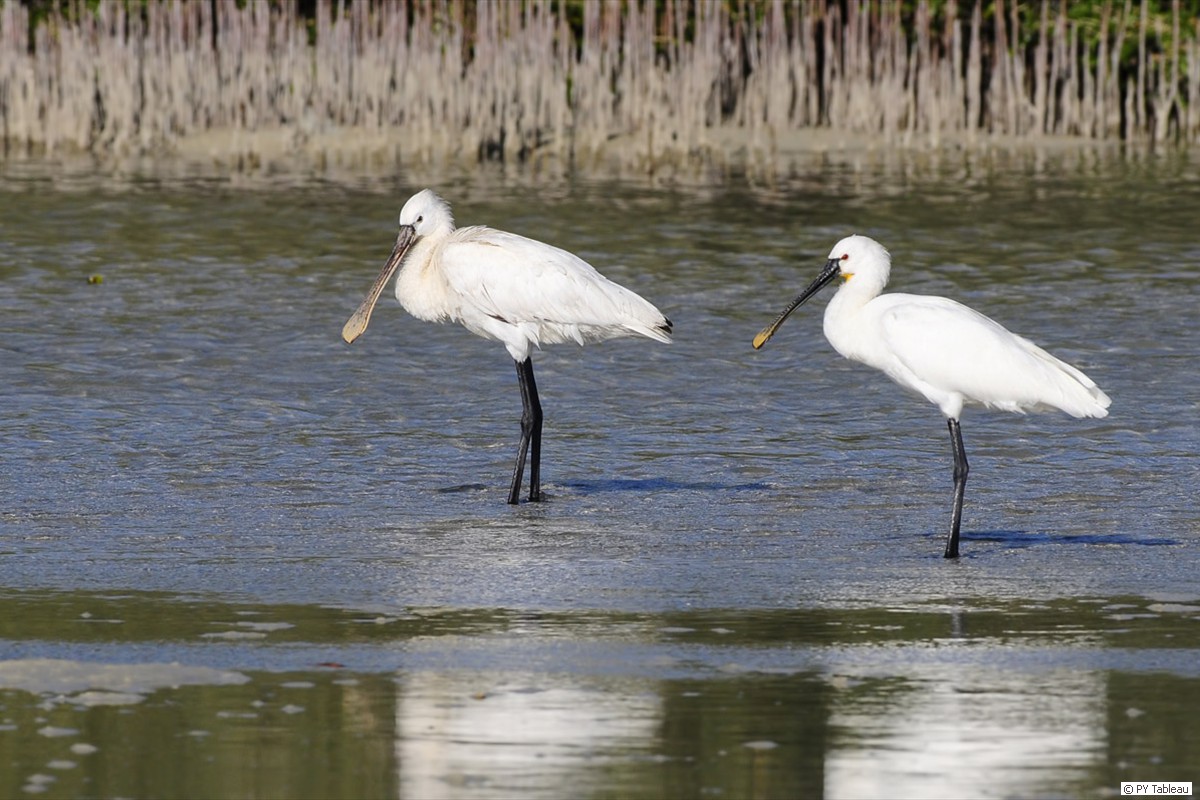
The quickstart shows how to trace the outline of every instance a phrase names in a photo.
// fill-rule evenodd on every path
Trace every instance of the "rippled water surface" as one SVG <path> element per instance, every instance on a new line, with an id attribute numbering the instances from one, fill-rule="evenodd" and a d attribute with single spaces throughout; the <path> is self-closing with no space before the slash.
<path id="1" fill-rule="evenodd" d="M 819 164 L 779 184 L 688 187 L 597 181 L 551 183 L 482 173 L 439 183 L 460 224 L 485 223 L 566 246 L 660 306 L 676 324 L 672 346 L 640 339 L 547 348 L 535 361 L 545 415 L 544 504 L 504 504 L 521 409 L 514 368 L 503 348 L 455 328 L 413 321 L 386 295 L 363 339 L 347 347 L 338 334 L 391 249 L 399 206 L 419 186 L 397 181 L 111 175 L 20 164 L 0 165 L 0 796 L 686 797 L 1090 797 L 1116 794 L 1120 780 L 1200 780 L 1200 428 L 1196 351 L 1200 335 L 1200 168 L 1185 158 L 1101 158 L 1070 155 Z M 820 331 L 826 293 L 798 311 L 761 352 L 749 340 L 817 273 L 834 241 L 853 231 L 873 235 L 893 252 L 892 289 L 957 297 L 1082 368 L 1114 398 L 1106 420 L 968 410 L 961 425 L 971 465 L 959 562 L 940 558 L 951 493 L 949 436 L 938 410 L 832 351 Z"/>

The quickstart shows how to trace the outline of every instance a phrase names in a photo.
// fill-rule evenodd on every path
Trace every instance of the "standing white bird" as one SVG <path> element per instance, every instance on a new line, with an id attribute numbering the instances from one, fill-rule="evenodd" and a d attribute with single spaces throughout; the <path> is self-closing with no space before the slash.
<path id="1" fill-rule="evenodd" d="M 410 197 L 399 214 L 399 233 L 389 259 L 363 301 L 344 326 L 342 336 L 348 344 L 364 333 L 376 302 L 393 274 L 400 270 L 394 290 L 398 301 L 413 317 L 430 322 L 457 322 L 480 337 L 503 343 L 516 364 L 523 405 L 520 441 L 507 502 L 518 503 L 527 454 L 530 462 L 530 501 L 541 501 L 540 453 L 543 416 L 530 357 L 534 346 L 572 341 L 582 344 L 637 334 L 669 344 L 672 323 L 653 305 L 635 293 L 605 278 L 584 260 L 564 250 L 525 237 L 480 226 L 456 229 L 448 204 L 428 188 Z"/>
<path id="2" fill-rule="evenodd" d="M 951 524 L 944 556 L 952 559 L 959 555 L 959 532 L 964 491 L 969 469 L 958 423 L 965 403 L 1019 413 L 1056 407 L 1074 417 L 1106 417 L 1110 399 L 1084 373 L 970 308 L 948 298 L 897 293 L 881 294 L 890 274 L 890 255 L 877 241 L 855 234 L 836 243 L 819 275 L 776 319 L 753 339 L 755 350 L 766 342 L 792 311 L 838 276 L 844 281 L 828 305 L 824 317 L 824 333 L 838 354 L 880 370 L 897 383 L 924 396 L 946 415 L 953 445 L 955 488 Z"/>

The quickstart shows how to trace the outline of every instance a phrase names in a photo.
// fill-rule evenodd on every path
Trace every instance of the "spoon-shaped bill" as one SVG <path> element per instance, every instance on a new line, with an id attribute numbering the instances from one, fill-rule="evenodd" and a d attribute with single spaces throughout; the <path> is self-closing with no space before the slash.
<path id="1" fill-rule="evenodd" d="M 411 226 L 402 226 L 394 247 L 385 265 L 365 298 L 343 327 L 342 336 L 345 342 L 352 343 L 366 330 L 373 310 L 383 290 L 402 262 L 405 254 L 412 242 L 415 231 Z"/>
<path id="2" fill-rule="evenodd" d="M 836 259 L 830 259 L 815 280 L 798 295 L 794 301 L 777 316 L 773 322 L 757 334 L 753 341 L 753 349 L 759 349 L 773 336 L 778 328 L 792 312 L 840 274 L 840 261 Z"/>

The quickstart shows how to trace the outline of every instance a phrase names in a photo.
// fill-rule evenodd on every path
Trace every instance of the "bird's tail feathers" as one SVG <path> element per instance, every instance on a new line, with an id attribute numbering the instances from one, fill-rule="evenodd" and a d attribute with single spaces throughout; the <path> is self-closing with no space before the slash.
<path id="1" fill-rule="evenodd" d="M 672 323 L 665 317 L 661 317 L 662 321 L 658 324 L 654 325 L 648 325 L 641 322 L 627 322 L 624 327 L 630 331 L 663 343 L 671 343 Z"/>
<path id="2" fill-rule="evenodd" d="M 1075 384 L 1079 388 L 1068 395 L 1064 392 L 1063 401 L 1058 407 L 1065 412 L 1077 418 L 1087 417 L 1096 418 L 1102 418 L 1108 416 L 1108 408 L 1112 402 L 1109 396 L 1093 383 L 1089 386 Z"/>
<path id="3" fill-rule="evenodd" d="M 670 343 L 673 326 L 672 322 L 654 305 L 632 291 L 619 287 L 623 295 L 621 298 L 619 316 L 623 317 L 620 324 L 625 330 L 665 343 Z"/>
<path id="4" fill-rule="evenodd" d="M 1051 405 L 1076 418 L 1102 418 L 1107 416 L 1111 400 L 1085 373 L 1073 366 L 1051 355 L 1038 347 L 1036 354 L 1041 358 L 1054 376 L 1053 384 L 1057 390 L 1055 398 L 1046 400 L 1047 404 Z"/>

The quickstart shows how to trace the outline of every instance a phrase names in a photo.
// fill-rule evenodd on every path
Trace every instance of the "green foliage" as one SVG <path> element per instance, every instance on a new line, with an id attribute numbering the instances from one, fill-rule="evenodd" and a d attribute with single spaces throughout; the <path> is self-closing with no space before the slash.
<path id="1" fill-rule="evenodd" d="M 85 12 L 94 13 L 104 0 L 20 0 L 21 4 L 27 7 L 30 12 L 31 29 L 46 21 L 56 14 L 67 22 L 77 19 L 79 15 Z"/>

